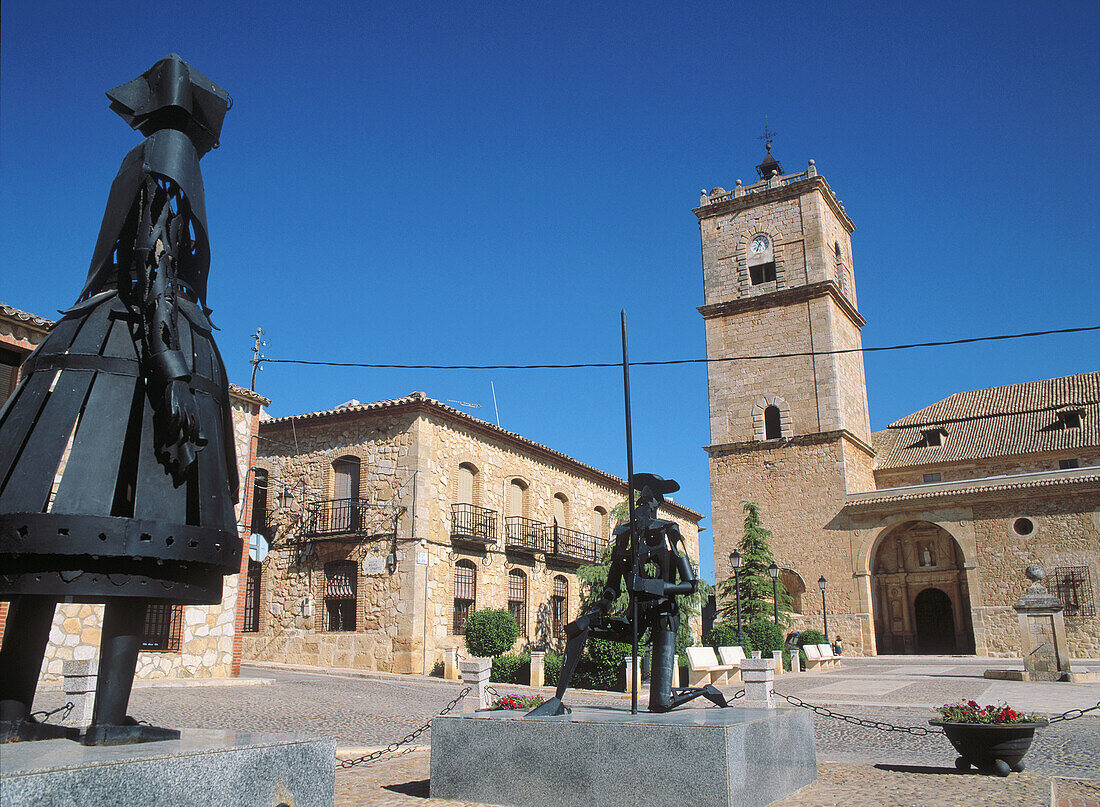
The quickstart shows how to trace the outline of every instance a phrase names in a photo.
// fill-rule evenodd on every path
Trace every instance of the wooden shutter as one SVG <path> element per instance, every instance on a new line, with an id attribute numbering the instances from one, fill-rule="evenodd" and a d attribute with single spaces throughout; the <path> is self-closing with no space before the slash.
<path id="1" fill-rule="evenodd" d="M 520 482 L 513 480 L 510 484 L 509 488 L 508 507 L 508 515 L 513 516 L 524 516 L 524 510 L 523 505 L 524 489 Z"/>
<path id="2" fill-rule="evenodd" d="M 553 511 L 554 523 L 565 528 L 565 503 L 561 498 L 556 496 L 553 501 Z"/>
<path id="3" fill-rule="evenodd" d="M 458 470 L 458 502 L 465 504 L 473 504 L 474 476 L 472 469 L 462 464 Z"/>

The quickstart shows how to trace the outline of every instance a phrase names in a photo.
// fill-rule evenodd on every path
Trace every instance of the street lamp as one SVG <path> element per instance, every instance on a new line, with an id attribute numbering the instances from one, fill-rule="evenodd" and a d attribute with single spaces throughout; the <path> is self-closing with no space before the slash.
<path id="1" fill-rule="evenodd" d="M 822 594 L 823 615 L 824 629 L 826 640 L 828 643 L 827 613 L 826 608 L 825 593 L 827 585 L 827 581 L 825 577 L 821 576 L 818 581 L 818 584 Z"/>
<path id="2" fill-rule="evenodd" d="M 739 645 L 743 646 L 742 627 L 739 587 L 739 571 L 742 561 L 742 555 L 735 549 L 729 556 L 730 567 L 734 574 L 735 578 L 735 589 L 736 613 Z"/>
<path id="3" fill-rule="evenodd" d="M 293 495 L 289 487 L 284 487 L 284 488 L 280 496 L 280 506 L 284 509 L 289 509 L 293 502 Z"/>
<path id="4" fill-rule="evenodd" d="M 779 573 L 779 567 L 773 562 L 768 568 L 768 575 L 772 578 L 773 586 L 773 611 L 775 624 L 778 625 L 778 604 L 777 581 Z"/>

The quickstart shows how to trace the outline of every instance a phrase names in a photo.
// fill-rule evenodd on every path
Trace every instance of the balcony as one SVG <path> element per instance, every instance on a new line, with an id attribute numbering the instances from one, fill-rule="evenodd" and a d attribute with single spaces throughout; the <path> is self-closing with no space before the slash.
<path id="1" fill-rule="evenodd" d="M 365 499 L 345 498 L 317 502 L 311 507 L 304 520 L 299 532 L 300 538 L 307 539 L 339 535 L 376 535 L 393 533 L 396 528 L 393 515 L 390 511 L 395 508 L 380 505 Z"/>
<path id="2" fill-rule="evenodd" d="M 510 516 L 505 519 L 506 548 L 513 551 L 530 553 L 546 551 L 547 525 L 532 519 L 516 516 Z"/>
<path id="3" fill-rule="evenodd" d="M 545 545 L 548 555 L 558 560 L 582 564 L 594 564 L 597 560 L 597 550 L 598 540 L 595 536 L 555 524 L 544 527 Z"/>
<path id="4" fill-rule="evenodd" d="M 475 505 L 462 503 L 452 504 L 451 534 L 452 540 L 467 541 L 482 544 L 491 544 L 496 542 L 497 536 L 497 511 Z"/>

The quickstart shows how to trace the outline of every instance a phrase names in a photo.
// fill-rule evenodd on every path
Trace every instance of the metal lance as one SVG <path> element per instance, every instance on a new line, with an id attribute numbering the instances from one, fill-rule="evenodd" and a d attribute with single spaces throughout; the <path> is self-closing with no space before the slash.
<path id="1" fill-rule="evenodd" d="M 223 118 L 231 103 L 227 92 L 172 53 L 140 76 L 107 92 L 111 109 L 146 138 L 126 155 L 111 187 L 84 289 L 21 368 L 21 382 L 0 413 L 0 600 L 11 600 L 0 658 L 0 742 L 74 736 L 72 730 L 36 722 L 29 713 L 55 607 L 60 602 L 105 604 L 93 721 L 81 740 L 90 746 L 178 738 L 178 731 L 139 724 L 125 715 L 142 640 L 151 627 L 178 635 L 181 604 L 219 604 L 224 576 L 238 572 L 242 550 L 234 510 L 238 497 L 238 476 L 226 372 L 215 342 L 206 297 L 210 258 L 200 158 L 218 145 Z"/>
<path id="2" fill-rule="evenodd" d="M 630 398 L 627 323 L 625 309 L 621 310 L 624 400 L 627 460 L 628 506 L 631 527 L 630 544 L 631 559 L 636 559 L 638 551 L 637 543 L 638 539 L 635 522 L 634 481 L 632 447 L 632 424 Z M 630 666 L 632 679 L 629 683 L 631 691 L 631 714 L 638 714 L 638 687 L 634 684 L 640 677 L 636 668 L 638 656 L 638 623 L 637 600 L 632 587 L 629 596 L 632 630 L 632 654 Z"/>

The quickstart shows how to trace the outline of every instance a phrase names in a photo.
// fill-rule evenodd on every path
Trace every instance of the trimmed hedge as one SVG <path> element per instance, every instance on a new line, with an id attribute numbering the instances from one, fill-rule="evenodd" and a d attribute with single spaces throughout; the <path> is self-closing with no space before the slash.
<path id="1" fill-rule="evenodd" d="M 827 643 L 827 639 L 824 634 L 819 631 L 811 629 L 800 632 L 799 646 L 803 647 L 808 644 L 814 645 Z"/>
<path id="2" fill-rule="evenodd" d="M 511 613 L 506 609 L 480 609 L 471 613 L 467 619 L 465 640 L 466 648 L 473 657 L 496 657 L 510 650 L 518 637 L 518 627 Z"/>
<path id="3" fill-rule="evenodd" d="M 558 683 L 564 662 L 564 655 L 559 653 L 550 653 L 548 652 L 545 657 L 544 664 L 544 685 L 556 687 Z"/>
<path id="4" fill-rule="evenodd" d="M 615 691 L 622 691 L 625 687 L 624 660 L 629 657 L 631 648 L 630 644 L 593 638 L 589 638 L 586 650 L 579 662 L 570 685 L 579 688 Z"/>
<path id="5" fill-rule="evenodd" d="M 530 680 L 530 654 L 525 652 L 519 654 L 507 653 L 494 657 L 492 661 L 492 668 L 490 680 L 494 682 L 527 685 Z"/>
<path id="6" fill-rule="evenodd" d="M 715 623 L 704 638 L 703 643 L 716 649 L 720 647 L 730 647 L 739 645 L 736 621 L 723 621 Z M 743 631 L 743 639 L 742 646 L 746 656 L 751 654 L 753 647 L 749 638 Z"/>
<path id="7" fill-rule="evenodd" d="M 754 650 L 761 651 L 762 655 L 768 654 L 772 651 L 783 651 L 785 639 L 783 629 L 771 620 L 765 619 L 756 619 L 743 628 L 743 632 Z"/>

